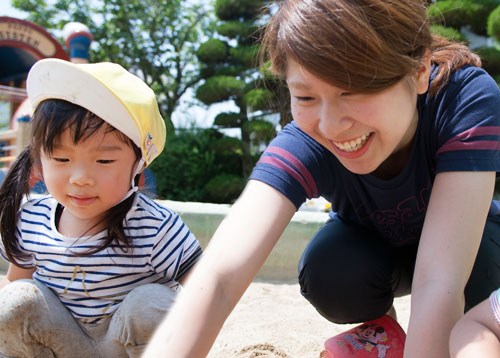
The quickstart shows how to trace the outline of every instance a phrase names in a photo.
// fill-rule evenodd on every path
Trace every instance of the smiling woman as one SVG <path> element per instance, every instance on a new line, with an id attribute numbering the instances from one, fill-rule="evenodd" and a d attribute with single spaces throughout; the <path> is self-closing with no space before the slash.
<path id="1" fill-rule="evenodd" d="M 295 122 L 299 127 L 333 153 L 342 164 L 353 173 L 366 174 L 374 172 L 383 162 L 388 161 L 384 166 L 403 168 L 409 157 L 411 144 L 417 127 L 418 115 L 416 104 L 417 95 L 427 92 L 430 70 L 430 60 L 428 57 L 422 64 L 412 86 L 404 79 L 381 91 L 374 93 L 353 92 L 333 86 L 312 74 L 307 69 L 290 59 L 287 66 L 287 83 L 290 90 L 292 114 Z M 405 152 L 405 157 L 392 155 Z M 396 157 L 400 163 L 393 162 Z"/>
<path id="2" fill-rule="evenodd" d="M 500 283 L 500 270 L 495 264 L 499 254 L 500 204 L 492 200 L 496 172 L 500 172 L 500 91 L 496 83 L 480 66 L 480 59 L 465 46 L 431 35 L 424 0 L 389 1 L 383 0 L 285 0 L 277 2 L 277 8 L 266 27 L 263 40 L 263 59 L 271 63 L 271 70 L 288 83 L 294 121 L 285 127 L 270 144 L 255 167 L 245 190 L 217 231 L 170 315 L 157 332 L 146 356 L 198 357 L 205 356 L 224 321 L 268 255 L 296 210 L 307 199 L 322 196 L 333 204 L 330 218 L 311 239 L 298 264 L 299 291 L 325 319 L 337 323 L 360 323 L 379 319 L 390 312 L 395 297 L 411 293 L 412 306 L 404 357 L 448 357 L 448 341 L 451 329 L 463 312 L 487 297 Z M 379 357 L 392 350 L 384 345 L 378 351 Z"/>

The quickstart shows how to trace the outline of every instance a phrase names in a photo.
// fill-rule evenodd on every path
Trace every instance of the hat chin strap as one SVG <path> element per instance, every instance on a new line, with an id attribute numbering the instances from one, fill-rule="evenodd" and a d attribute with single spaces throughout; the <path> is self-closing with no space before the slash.
<path id="1" fill-rule="evenodd" d="M 136 168 L 132 176 L 131 183 L 131 187 L 125 195 L 116 205 L 120 204 L 122 202 L 128 198 L 138 190 L 138 186 L 136 185 L 135 184 L 135 177 L 140 173 L 144 166 L 145 162 L 144 158 L 141 158 L 138 163 Z"/>

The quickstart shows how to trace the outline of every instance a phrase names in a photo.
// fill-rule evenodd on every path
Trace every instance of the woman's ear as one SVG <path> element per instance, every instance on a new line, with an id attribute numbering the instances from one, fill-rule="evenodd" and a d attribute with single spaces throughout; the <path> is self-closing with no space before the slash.
<path id="1" fill-rule="evenodd" d="M 431 69 L 431 60 L 430 51 L 431 50 L 427 49 L 425 55 L 421 61 L 417 74 L 416 78 L 417 90 L 417 94 L 421 94 L 425 93 L 428 89 L 429 85 L 429 80 Z"/>

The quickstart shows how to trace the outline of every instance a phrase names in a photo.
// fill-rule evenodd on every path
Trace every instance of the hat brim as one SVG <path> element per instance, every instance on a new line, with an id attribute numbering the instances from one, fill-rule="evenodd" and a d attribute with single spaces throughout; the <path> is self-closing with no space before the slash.
<path id="1" fill-rule="evenodd" d="M 141 135 L 135 123 L 134 119 L 121 102 L 112 92 L 97 79 L 81 68 L 69 62 L 57 59 L 47 59 L 34 64 L 29 73 L 27 80 L 27 89 L 28 95 L 34 110 L 43 101 L 47 99 L 61 99 L 80 106 L 90 111 L 129 137 L 137 146 L 141 149 Z"/>

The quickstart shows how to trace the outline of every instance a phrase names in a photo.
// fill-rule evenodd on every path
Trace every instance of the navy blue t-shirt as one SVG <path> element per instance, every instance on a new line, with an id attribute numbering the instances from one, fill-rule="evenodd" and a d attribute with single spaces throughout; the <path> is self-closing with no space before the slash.
<path id="1" fill-rule="evenodd" d="M 332 203 L 333 213 L 343 219 L 377 231 L 394 246 L 402 246 L 415 243 L 419 240 L 434 179 L 437 173 L 451 171 L 500 171 L 500 91 L 493 79 L 483 70 L 477 67 L 467 66 L 453 73 L 446 87 L 431 99 L 426 93 L 418 97 L 419 120 L 409 160 L 400 174 L 389 180 L 380 179 L 370 174 L 364 175 L 355 174 L 347 170 L 332 153 L 304 132 L 293 122 L 285 127 L 270 144 L 258 162 L 250 178 L 264 182 L 275 188 L 292 201 L 297 208 L 308 198 L 323 196 Z M 492 203 L 489 215 L 500 215 L 498 203 Z M 434 67 L 430 82 L 435 73 Z"/>

